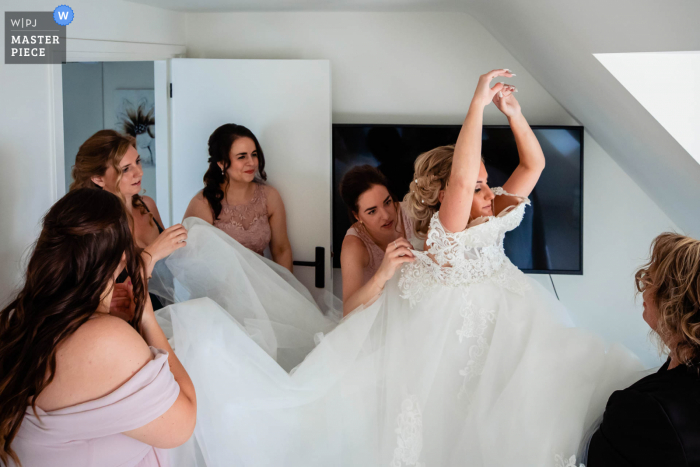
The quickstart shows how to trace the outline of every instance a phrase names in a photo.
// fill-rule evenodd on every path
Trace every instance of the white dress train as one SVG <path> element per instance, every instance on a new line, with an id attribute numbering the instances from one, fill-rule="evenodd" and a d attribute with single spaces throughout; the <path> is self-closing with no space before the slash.
<path id="1" fill-rule="evenodd" d="M 226 233 L 198 218 L 191 217 L 183 220 L 183 225 L 188 231 L 187 246 L 175 251 L 167 258 L 157 264 L 149 284 L 149 291 L 159 296 L 164 303 L 178 303 L 197 298 L 208 297 L 217 303 L 241 324 L 247 335 L 284 368 L 289 370 L 298 364 L 315 346 L 318 333 L 326 333 L 334 328 L 342 316 L 342 306 L 327 295 L 323 296 L 323 311 L 305 287 L 285 268 L 246 248 Z M 167 310 L 159 310 L 157 315 L 167 334 L 171 334 Z"/>
<path id="2" fill-rule="evenodd" d="M 176 304 L 167 309 L 171 313 L 176 351 L 194 381 L 198 396 L 198 418 L 195 433 L 208 467 L 229 466 L 423 466 L 572 466 L 584 432 L 600 415 L 610 393 L 642 377 L 642 364 L 621 346 L 607 347 L 600 338 L 572 326 L 565 309 L 552 295 L 510 263 L 503 250 L 503 235 L 519 225 L 528 202 L 525 198 L 515 208 L 456 234 L 445 231 L 437 214 L 432 218 L 426 252 L 416 252 L 417 258 L 392 279 L 375 302 L 350 314 L 333 330 L 325 334 L 301 364 L 288 373 L 261 347 L 245 324 L 208 298 Z M 501 189 L 493 189 L 497 195 L 506 195 Z"/>

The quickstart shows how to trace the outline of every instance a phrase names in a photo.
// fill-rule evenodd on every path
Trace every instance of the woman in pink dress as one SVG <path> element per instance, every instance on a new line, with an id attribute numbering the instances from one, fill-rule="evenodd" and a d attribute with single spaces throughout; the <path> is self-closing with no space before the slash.
<path id="1" fill-rule="evenodd" d="M 402 264 L 413 260 L 412 246 L 409 241 L 413 236 L 413 222 L 388 190 L 388 182 L 379 170 L 369 165 L 361 165 L 353 168 L 343 176 L 339 189 L 351 217 L 356 221 L 347 231 L 341 250 L 341 267 L 343 283 L 343 306 L 344 314 L 348 313 L 380 293 L 387 281 L 392 278 L 397 268 Z"/>
<path id="2" fill-rule="evenodd" d="M 209 168 L 204 176 L 205 188 L 191 200 L 184 217 L 197 217 L 222 230 L 248 249 L 262 255 L 269 246 L 273 261 L 291 271 L 293 262 L 291 246 L 287 236 L 285 208 L 279 193 L 272 187 L 264 183 L 266 179 L 264 154 L 258 140 L 250 130 L 240 125 L 232 124 L 225 124 L 216 129 L 209 138 Z"/>
<path id="3" fill-rule="evenodd" d="M 151 290 L 168 302 L 178 303 L 207 297 L 221 306 L 267 354 L 288 371 L 298 365 L 317 343 L 319 333 L 327 333 L 335 327 L 340 319 L 340 307 L 329 294 L 319 293 L 318 302 L 292 272 L 292 250 L 287 236 L 285 208 L 279 193 L 264 182 L 266 178 L 264 155 L 259 143 L 251 131 L 241 125 L 225 124 L 214 130 L 208 141 L 209 167 L 204 176 L 205 188 L 191 200 L 184 216 L 183 225 L 187 230 L 187 246 L 176 251 L 158 266 L 150 283 Z M 262 255 L 269 246 L 272 261 Z M 168 321 L 170 315 L 168 311 L 158 317 Z"/>
<path id="4" fill-rule="evenodd" d="M 27 268 L 24 287 L 0 313 L 0 423 L 0 464 L 33 467 L 51 466 L 150 467 L 169 465 L 165 449 L 176 447 L 191 438 L 196 418 L 196 401 L 194 387 L 187 373 L 171 349 L 154 316 L 146 285 L 143 260 L 136 252 L 126 212 L 120 199 L 107 191 L 83 188 L 71 191 L 54 205 L 44 218 L 42 230 Z M 134 298 L 132 319 L 128 322 L 109 313 L 114 284 L 118 275 L 125 267 L 132 272 L 130 285 Z"/>

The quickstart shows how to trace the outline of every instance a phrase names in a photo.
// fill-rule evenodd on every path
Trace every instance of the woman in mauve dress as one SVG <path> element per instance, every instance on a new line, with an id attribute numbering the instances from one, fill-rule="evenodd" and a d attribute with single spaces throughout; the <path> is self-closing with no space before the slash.
<path id="1" fill-rule="evenodd" d="M 0 313 L 0 441 L 0 464 L 33 467 L 99 466 L 104 467 L 165 467 L 169 465 L 166 449 L 179 446 L 189 439 L 194 429 L 197 407 L 194 386 L 156 321 L 148 293 L 143 261 L 136 251 L 123 201 L 107 191 L 83 188 L 71 191 L 53 206 L 43 220 L 43 228 L 27 267 L 24 286 Z M 115 281 L 125 267 L 131 272 L 129 286 L 134 298 L 131 318 L 128 322 L 109 313 Z"/>

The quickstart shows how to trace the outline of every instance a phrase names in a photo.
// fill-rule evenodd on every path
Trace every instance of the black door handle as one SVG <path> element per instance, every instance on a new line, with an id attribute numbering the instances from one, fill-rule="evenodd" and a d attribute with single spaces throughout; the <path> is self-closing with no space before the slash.
<path id="1" fill-rule="evenodd" d="M 315 247 L 315 262 L 297 261 L 293 261 L 293 265 L 315 267 L 315 288 L 325 288 L 325 247 Z"/>

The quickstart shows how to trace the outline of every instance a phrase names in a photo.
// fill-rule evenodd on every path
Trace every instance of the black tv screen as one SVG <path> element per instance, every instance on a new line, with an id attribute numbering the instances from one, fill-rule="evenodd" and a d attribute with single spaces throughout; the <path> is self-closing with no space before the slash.
<path id="1" fill-rule="evenodd" d="M 506 254 L 519 269 L 528 273 L 582 274 L 583 126 L 532 126 L 533 130 L 541 145 L 546 159 L 546 167 L 536 187 L 530 195 L 532 206 L 527 208 L 521 225 L 506 235 L 504 243 Z M 375 166 L 388 178 L 391 190 L 401 201 L 407 192 L 413 176 L 413 163 L 421 153 L 442 145 L 455 144 L 461 127 L 457 125 L 397 125 L 333 124 L 333 249 L 334 267 L 340 267 L 340 252 L 344 236 L 351 223 L 338 189 L 341 178 L 353 166 L 367 164 Z M 482 136 L 482 153 L 489 176 L 489 185 L 493 187 L 502 186 L 519 163 L 514 136 L 509 126 L 484 126 Z"/>

